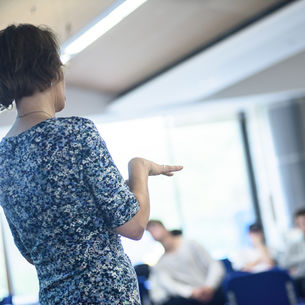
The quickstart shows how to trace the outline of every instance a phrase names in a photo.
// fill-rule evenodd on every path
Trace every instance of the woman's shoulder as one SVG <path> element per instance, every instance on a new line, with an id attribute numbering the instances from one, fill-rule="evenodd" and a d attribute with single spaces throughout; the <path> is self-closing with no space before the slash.
<path id="1" fill-rule="evenodd" d="M 82 142 L 87 139 L 96 138 L 100 137 L 97 129 L 94 123 L 90 119 L 82 117 L 74 116 L 69 117 L 63 117 L 51 118 L 40 122 L 29 129 L 15 136 L 3 138 L 0 143 L 0 148 L 9 146 L 9 144 L 13 144 L 29 142 L 41 143 L 46 141 L 51 142 L 53 141 L 62 143 L 73 142 Z"/>
<path id="2" fill-rule="evenodd" d="M 60 117 L 55 119 L 51 124 L 53 128 L 56 127 L 63 129 L 63 133 L 66 134 L 70 134 L 77 133 L 78 135 L 82 135 L 86 134 L 95 133 L 97 132 L 97 129 L 93 121 L 87 118 L 83 117 L 76 116 L 72 116 L 70 117 Z"/>
<path id="3" fill-rule="evenodd" d="M 75 116 L 70 117 L 63 117 L 58 120 L 55 124 L 59 124 L 61 128 L 61 133 L 64 137 L 69 138 L 69 142 L 75 142 L 82 143 L 82 145 L 90 145 L 100 141 L 104 143 L 103 139 L 102 139 L 98 130 L 93 121 L 87 118 Z"/>
<path id="4" fill-rule="evenodd" d="M 93 127 L 95 126 L 93 121 L 89 119 L 84 117 L 75 116 L 72 116 L 68 117 L 59 117 L 55 119 L 60 123 L 58 124 L 69 125 L 75 127 L 82 127 L 80 128 L 89 127 L 87 128 Z"/>

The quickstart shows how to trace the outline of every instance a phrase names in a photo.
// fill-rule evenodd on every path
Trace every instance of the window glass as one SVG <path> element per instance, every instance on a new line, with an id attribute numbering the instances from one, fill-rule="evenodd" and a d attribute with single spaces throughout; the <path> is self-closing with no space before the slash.
<path id="1" fill-rule="evenodd" d="M 170 156 L 168 148 L 167 137 L 165 123 L 163 118 L 151 118 L 151 119 L 127 121 L 123 122 L 107 124 L 97 124 L 99 130 L 106 143 L 109 150 L 116 164 L 124 177 L 128 179 L 128 164 L 129 160 L 135 157 L 141 157 L 161 163 L 170 163 Z M 150 177 L 149 182 L 151 205 L 151 218 L 160 217 L 161 211 L 163 215 L 168 215 L 164 220 L 166 225 L 173 227 L 179 226 L 181 222 L 179 214 L 176 208 L 174 179 L 164 176 Z"/>
<path id="2" fill-rule="evenodd" d="M 141 156 L 160 163 L 184 164 L 184 170 L 172 178 L 164 177 L 150 177 L 149 182 L 151 205 L 151 218 L 160 219 L 169 229 L 182 228 L 187 237 L 199 241 L 216 257 L 226 257 L 247 243 L 246 228 L 254 219 L 247 179 L 247 175 L 239 127 L 237 119 L 231 119 L 209 123 L 175 125 L 175 119 L 159 118 L 148 119 L 106 124 L 98 124 L 100 131 L 106 142 L 115 162 L 127 179 L 127 163 L 133 156 Z M 145 261 L 149 263 L 157 260 L 157 256 L 163 254 L 160 245 L 156 246 L 152 240 L 145 236 L 143 240 L 135 243 L 124 239 L 123 243 L 126 250 L 133 262 Z M 170 119 L 171 124 L 167 124 Z"/>
<path id="3" fill-rule="evenodd" d="M 215 256 L 220 257 L 227 256 L 245 243 L 244 229 L 253 219 L 253 214 L 249 192 L 242 144 L 237 120 L 216 121 L 218 122 L 175 127 L 171 128 L 170 135 L 175 162 L 181 163 L 185 166 L 183 174 L 177 176 L 180 204 L 182 208 L 183 222 L 185 233 L 188 237 L 199 241 Z"/>
<path id="4" fill-rule="evenodd" d="M 7 248 L 9 268 L 10 272 L 13 282 L 13 289 L 14 295 L 23 296 L 28 296 L 30 295 L 37 299 L 38 293 L 38 281 L 36 271 L 33 265 L 29 264 L 23 257 L 20 253 L 15 244 L 8 225 L 6 221 L 4 221 L 5 244 Z"/>

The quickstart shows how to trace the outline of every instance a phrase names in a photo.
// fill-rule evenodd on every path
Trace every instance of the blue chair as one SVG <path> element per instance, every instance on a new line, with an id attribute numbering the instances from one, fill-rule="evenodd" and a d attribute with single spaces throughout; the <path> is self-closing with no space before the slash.
<path id="1" fill-rule="evenodd" d="M 8 297 L 3 298 L 5 299 L 0 300 L 0 305 L 9 305 L 13 304 L 12 300 L 12 296 L 8 296 Z"/>
<path id="2" fill-rule="evenodd" d="M 231 261 L 227 258 L 223 258 L 225 259 L 221 259 L 220 261 L 223 265 L 226 271 L 226 274 L 229 274 L 234 271 Z"/>
<path id="3" fill-rule="evenodd" d="M 139 264 L 135 266 L 134 267 L 135 271 L 137 275 L 138 282 L 140 295 L 141 300 L 141 304 L 146 305 L 151 305 L 151 302 L 149 296 L 148 287 L 147 287 L 149 275 L 150 273 L 150 269 L 149 265 L 145 264 Z"/>
<path id="4" fill-rule="evenodd" d="M 242 273 L 244 272 L 231 273 L 227 278 L 224 286 L 226 291 L 227 297 L 230 305 L 297 305 L 298 303 L 294 285 L 292 280 L 287 271 L 275 268 L 269 271 L 258 273 Z"/>

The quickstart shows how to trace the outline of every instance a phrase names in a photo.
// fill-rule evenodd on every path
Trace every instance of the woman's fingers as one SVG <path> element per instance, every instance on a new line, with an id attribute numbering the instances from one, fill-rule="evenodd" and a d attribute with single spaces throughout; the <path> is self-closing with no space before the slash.
<path id="1" fill-rule="evenodd" d="M 179 171 L 183 169 L 183 166 L 171 165 L 162 165 L 155 163 L 155 162 L 144 159 L 141 159 L 145 161 L 144 164 L 146 164 L 148 171 L 149 176 L 161 175 L 172 176 L 173 176 L 174 172 Z"/>
<path id="2" fill-rule="evenodd" d="M 168 176 L 173 176 L 174 172 L 179 171 L 183 169 L 183 166 L 175 166 L 167 165 L 163 165 L 162 168 L 161 174 Z"/>

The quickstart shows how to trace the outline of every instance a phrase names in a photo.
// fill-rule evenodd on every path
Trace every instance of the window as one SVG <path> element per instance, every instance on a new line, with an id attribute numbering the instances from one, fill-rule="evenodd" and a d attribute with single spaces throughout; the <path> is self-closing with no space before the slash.
<path id="1" fill-rule="evenodd" d="M 200 241 L 215 257 L 225 257 L 237 249 L 245 242 L 243 232 L 248 223 L 253 220 L 253 213 L 249 193 L 245 163 L 238 122 L 235 118 L 230 120 L 198 124 L 171 128 L 170 135 L 175 162 L 182 162 L 185 167 L 183 174 L 177 176 L 177 189 L 183 217 L 183 224 L 186 236 Z"/>
<path id="2" fill-rule="evenodd" d="M 183 171 L 172 178 L 164 177 L 150 177 L 149 182 L 151 202 L 151 218 L 161 219 L 168 228 L 183 228 L 186 237 L 198 240 L 216 257 L 226 257 L 247 243 L 247 236 L 245 228 L 254 220 L 254 216 L 248 186 L 247 175 L 239 127 L 238 118 L 229 118 L 225 120 L 206 123 L 202 122 L 194 124 L 189 121 L 184 121 L 182 125 L 173 118 L 164 118 L 161 117 L 107 124 L 97 124 L 101 134 L 106 142 L 115 162 L 123 174 L 127 178 L 127 163 L 133 156 L 140 156 L 161 163 L 181 164 L 185 166 Z M 143 241 L 137 242 L 123 241 L 126 250 L 134 263 L 140 262 L 142 256 L 142 262 L 153 263 L 162 254 L 162 250 L 153 243 L 149 236 L 145 236 Z"/>
<path id="3" fill-rule="evenodd" d="M 5 243 L 6 249 L 8 256 L 8 263 L 9 269 L 13 284 L 13 295 L 18 296 L 18 299 L 22 301 L 22 299 L 32 297 L 30 298 L 37 301 L 38 295 L 38 281 L 36 272 L 35 267 L 28 263 L 23 257 L 15 245 L 8 225 L 4 217 L 0 218 L 3 222 Z"/>

